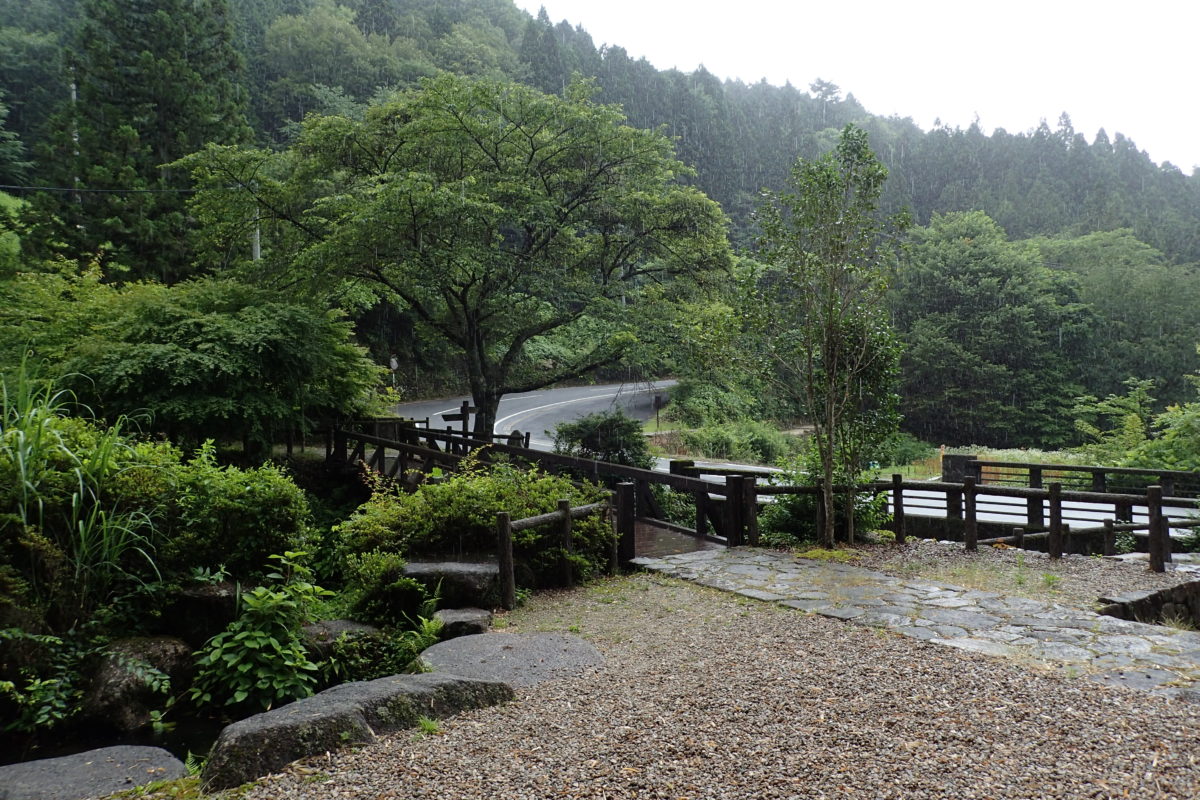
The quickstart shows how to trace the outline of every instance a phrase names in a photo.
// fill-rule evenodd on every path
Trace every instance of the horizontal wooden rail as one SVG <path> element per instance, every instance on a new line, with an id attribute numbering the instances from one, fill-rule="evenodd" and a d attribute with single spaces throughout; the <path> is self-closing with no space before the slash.
<path id="1" fill-rule="evenodd" d="M 562 572 L 563 585 L 569 588 L 574 586 L 575 578 L 570 556 L 573 552 L 572 521 L 597 513 L 606 513 L 612 506 L 612 501 L 604 501 L 572 508 L 568 499 L 560 499 L 556 511 L 512 521 L 509 512 L 498 512 L 496 519 L 496 539 L 498 558 L 501 605 L 510 611 L 516 603 L 515 563 L 513 551 L 513 533 L 552 524 L 559 525 L 558 541 L 561 551 L 560 568 Z"/>

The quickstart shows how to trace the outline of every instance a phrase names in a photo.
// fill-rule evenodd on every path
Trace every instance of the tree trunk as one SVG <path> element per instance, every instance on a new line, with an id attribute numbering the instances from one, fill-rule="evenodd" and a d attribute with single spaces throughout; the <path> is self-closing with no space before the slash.
<path id="1" fill-rule="evenodd" d="M 491 441 L 491 434 L 493 434 L 501 395 L 490 388 L 472 393 L 473 403 L 476 409 L 472 431 L 475 438 L 485 441 Z"/>

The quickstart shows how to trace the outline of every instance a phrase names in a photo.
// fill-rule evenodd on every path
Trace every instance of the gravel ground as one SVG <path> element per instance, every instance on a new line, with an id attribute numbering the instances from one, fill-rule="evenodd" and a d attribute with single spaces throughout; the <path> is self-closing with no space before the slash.
<path id="1" fill-rule="evenodd" d="M 1088 608 L 1096 608 L 1098 597 L 1140 590 L 1157 590 L 1190 580 L 1200 580 L 1200 574 L 1172 570 L 1162 573 L 1151 572 L 1145 562 L 1125 562 L 1092 556 L 1071 555 L 1055 561 L 1042 552 L 983 546 L 972 555 L 960 544 L 917 539 L 900 546 L 892 544 L 867 545 L 858 550 L 853 564 L 899 577 L 935 580 L 973 588 L 1029 597 Z"/>
<path id="2" fill-rule="evenodd" d="M 607 666 L 589 674 L 519 690 L 517 702 L 444 720 L 437 735 L 394 735 L 370 746 L 300 762 L 281 774 L 262 779 L 245 796 L 256 800 L 472 798 L 872 798 L 1193 798 L 1200 795 L 1200 706 L 1038 671 L 1034 665 L 974 655 L 649 575 L 634 575 L 568 593 L 539 595 L 500 621 L 508 631 L 571 631 L 590 640 L 608 657 Z"/>

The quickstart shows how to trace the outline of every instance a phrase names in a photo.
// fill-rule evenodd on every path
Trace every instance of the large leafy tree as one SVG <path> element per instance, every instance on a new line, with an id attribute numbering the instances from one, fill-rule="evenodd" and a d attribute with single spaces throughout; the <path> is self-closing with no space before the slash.
<path id="1" fill-rule="evenodd" d="M 203 189 L 194 208 L 205 222 L 213 251 L 226 263 L 237 261 L 252 228 L 262 229 L 263 260 L 253 267 L 260 275 L 273 266 L 296 281 L 363 285 L 409 309 L 426 330 L 451 344 L 460 355 L 477 411 L 475 431 L 490 432 L 501 395 L 546 386 L 619 359 L 632 338 L 630 330 L 638 316 L 652 311 L 641 303 L 647 287 L 680 280 L 697 280 L 729 265 L 724 216 L 717 205 L 697 190 L 676 182 L 690 171 L 674 158 L 670 141 L 663 134 L 627 127 L 618 108 L 591 103 L 587 84 L 576 84 L 558 98 L 519 85 L 446 76 L 369 111 L 362 122 L 337 116 L 307 119 L 295 145 L 283 154 L 215 146 L 187 161 Z M 529 356 L 535 344 L 541 357 Z"/>
<path id="2" fill-rule="evenodd" d="M 893 386 L 898 352 L 888 321 L 885 294 L 893 258 L 889 228 L 903 227 L 904 219 L 882 220 L 876 209 L 888 172 L 870 149 L 866 132 L 849 124 L 842 132 L 834 150 L 815 160 L 797 159 L 786 191 L 770 196 L 761 213 L 763 260 L 774 269 L 764 275 L 758 296 L 761 328 L 765 335 L 766 374 L 793 398 L 814 429 L 813 438 L 819 458 L 825 513 L 823 539 L 831 547 L 834 541 L 834 483 L 840 475 L 853 481 L 865 455 L 896 429 Z M 847 494 L 849 537 L 853 539 L 853 497 Z"/>
<path id="3" fill-rule="evenodd" d="M 903 361 L 903 408 L 906 428 L 923 437 L 950 443 L 1001 446 L 1060 446 L 1071 439 L 1070 399 L 1082 393 L 1079 378 L 1091 340 L 1093 315 L 1077 298 L 1072 281 L 1040 265 L 1028 247 L 1008 241 L 1004 231 L 982 211 L 936 215 L 928 227 L 915 230 L 909 257 L 898 274 L 891 294 L 895 320 L 908 345 Z"/>
<path id="4" fill-rule="evenodd" d="M 233 47 L 228 0 L 82 0 L 80 25 L 67 63 L 76 96 L 57 117 L 57 133 L 44 160 L 50 181 L 78 191 L 43 198 L 42 208 L 62 221 L 57 232 L 79 253 L 91 253 L 108 246 L 134 276 L 173 281 L 185 276 L 190 266 L 184 193 L 189 187 L 186 173 L 167 165 L 210 142 L 246 142 L 251 133 L 244 117 L 245 97 L 240 82 L 241 61 Z"/>
<path id="5" fill-rule="evenodd" d="M 120 287 L 102 282 L 98 269 L 27 273 L 0 283 L 0 370 L 14 369 L 28 354 L 96 414 L 114 420 L 126 415 L 151 415 L 146 427 L 193 446 L 206 439 L 241 440 L 251 456 L 286 432 L 301 432 L 333 416 L 362 413 L 381 372 L 352 341 L 351 325 L 334 312 L 320 310 L 275 292 L 225 279 L 204 278 L 170 286 L 154 283 L 135 283 Z"/>
<path id="6" fill-rule="evenodd" d="M 1090 393 L 1099 396 L 1118 393 L 1130 377 L 1154 381 L 1153 395 L 1167 405 L 1194 399 L 1194 390 L 1185 377 L 1200 368 L 1195 346 L 1200 337 L 1200 265 L 1168 265 L 1163 254 L 1134 236 L 1133 232 L 1127 229 L 1092 233 L 1082 236 L 1033 240 L 1045 264 L 1077 277 L 1080 299 L 1094 310 L 1099 323 L 1090 352 L 1075 354 L 1075 358 L 1089 357 L 1083 382 Z"/>

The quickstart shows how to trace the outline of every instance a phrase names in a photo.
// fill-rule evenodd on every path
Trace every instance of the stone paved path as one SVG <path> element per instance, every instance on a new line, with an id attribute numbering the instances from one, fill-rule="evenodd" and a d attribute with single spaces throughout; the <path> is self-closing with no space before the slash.
<path id="1" fill-rule="evenodd" d="M 906 580 L 850 565 L 801 559 L 786 553 L 748 548 L 731 548 L 634 559 L 645 569 L 748 597 L 863 625 L 886 628 L 919 639 L 986 654 L 1032 659 L 1102 682 L 1159 692 L 1200 702 L 1200 633 L 1120 620 L 1073 607 L 974 590 L 941 583 Z"/>

